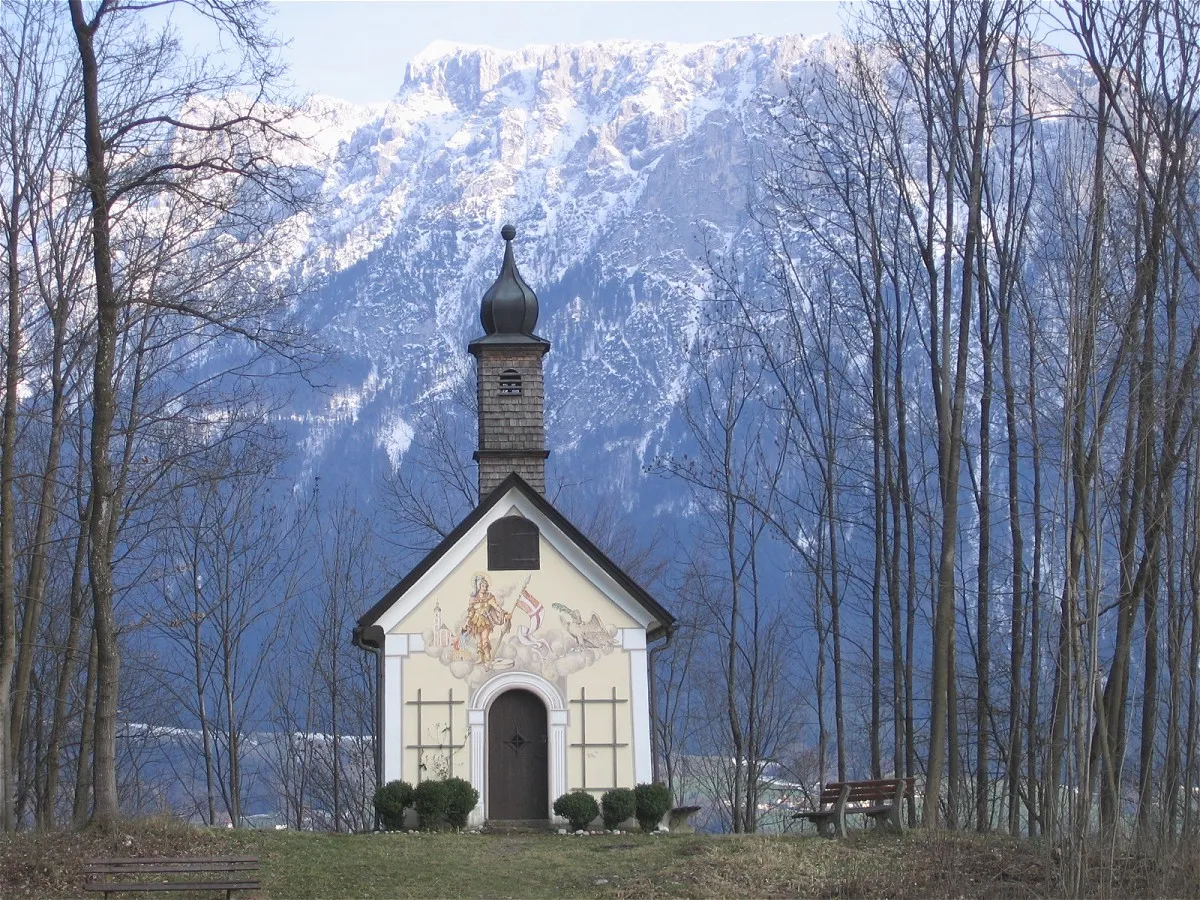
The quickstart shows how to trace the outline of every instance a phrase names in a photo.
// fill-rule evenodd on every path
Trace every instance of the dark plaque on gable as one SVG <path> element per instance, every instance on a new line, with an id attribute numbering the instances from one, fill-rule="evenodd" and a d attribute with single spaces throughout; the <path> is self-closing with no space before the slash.
<path id="1" fill-rule="evenodd" d="M 490 525 L 487 532 L 488 569 L 492 571 L 511 570 L 536 570 L 540 568 L 539 530 L 534 522 L 519 516 L 506 516 Z"/>

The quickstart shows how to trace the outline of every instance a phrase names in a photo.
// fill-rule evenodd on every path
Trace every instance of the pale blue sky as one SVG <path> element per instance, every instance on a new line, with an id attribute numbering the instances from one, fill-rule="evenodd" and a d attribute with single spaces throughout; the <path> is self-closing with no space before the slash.
<path id="1" fill-rule="evenodd" d="M 436 39 L 513 49 L 530 43 L 553 43 L 626 38 L 696 42 L 750 34 L 811 34 L 842 30 L 839 4 L 832 2 L 729 0 L 658 2 L 547 0 L 540 2 L 401 2 L 389 0 L 276 0 L 272 27 L 278 36 L 291 42 L 284 55 L 297 89 L 360 102 L 386 101 L 401 87 L 406 61 Z"/>

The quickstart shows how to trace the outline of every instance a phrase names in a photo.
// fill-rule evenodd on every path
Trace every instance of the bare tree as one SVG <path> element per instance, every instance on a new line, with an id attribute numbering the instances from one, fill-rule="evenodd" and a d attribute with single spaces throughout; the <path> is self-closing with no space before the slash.
<path id="1" fill-rule="evenodd" d="M 205 822 L 215 825 L 218 798 L 230 822 L 241 825 L 246 782 L 243 774 L 244 742 L 263 705 L 263 678 L 270 656 L 260 648 L 278 645 L 306 578 L 300 534 L 305 526 L 305 511 L 273 497 L 280 489 L 272 483 L 277 451 L 238 439 L 217 444 L 206 469 L 175 493 L 173 514 L 159 541 L 160 588 L 140 617 L 177 648 L 168 665 L 158 662 L 155 668 L 163 687 L 199 727 L 205 789 L 201 811 Z"/>
<path id="2" fill-rule="evenodd" d="M 323 827 L 335 830 L 364 830 L 374 821 L 371 803 L 376 784 L 374 697 L 375 681 L 374 659 L 349 647 L 346 640 L 360 611 L 362 598 L 376 595 L 385 588 L 372 525 L 357 509 L 353 499 L 343 488 L 327 500 L 318 500 L 312 537 L 319 560 L 314 599 L 307 622 L 308 640 L 299 643 L 306 658 L 310 659 L 313 690 L 306 702 L 315 705 L 315 714 L 310 716 L 320 737 L 314 747 L 307 789 Z"/>
<path id="3" fill-rule="evenodd" d="M 40 618 L 47 546 L 54 513 L 53 494 L 61 438 L 67 329 L 63 314 L 76 295 L 60 279 L 57 287 L 68 289 L 53 297 L 54 274 L 72 276 L 55 267 L 64 236 L 55 212 L 68 188 L 60 170 L 71 166 L 67 158 L 68 124 L 76 109 L 74 93 L 64 83 L 64 45 L 51 10 L 39 4 L 17 3 L 0 12 L 0 101 L 4 109 L 0 130 L 0 177 L 4 184 L 0 204 L 6 275 L 5 291 L 4 402 L 0 418 L 0 829 L 10 830 L 18 823 L 14 801 L 24 716 L 29 697 L 35 634 Z M 21 407 L 21 381 L 39 381 L 40 343 L 28 333 L 39 299 L 45 300 L 51 311 L 55 337 L 51 376 L 53 391 L 50 435 L 44 457 L 37 522 L 32 539 L 34 556 L 25 585 L 18 587 L 18 419 L 28 415 Z"/>
<path id="4" fill-rule="evenodd" d="M 731 829 L 738 833 L 756 831 L 764 767 L 790 737 L 796 719 L 784 672 L 776 667 L 777 650 L 789 628 L 781 613 L 766 604 L 760 572 L 761 542 L 770 520 L 763 510 L 772 508 L 783 454 L 764 446 L 766 409 L 757 400 L 764 373 L 746 346 L 719 340 L 694 346 L 692 360 L 697 388 L 684 412 L 696 453 L 657 460 L 654 469 L 689 483 L 706 520 L 697 545 L 709 548 L 720 565 L 709 565 L 702 555 L 690 554 L 687 564 L 694 573 L 687 581 L 697 592 L 691 603 L 699 603 L 693 620 L 720 648 L 718 682 L 723 692 L 721 741 L 716 744 L 717 757 L 729 761 L 708 773 L 728 805 Z"/>
<path id="5" fill-rule="evenodd" d="M 116 710 L 120 661 L 114 603 L 113 558 L 118 539 L 116 510 L 122 507 L 119 483 L 114 480 L 110 443 L 117 406 L 116 367 L 123 309 L 129 301 L 119 288 L 122 273 L 114 268 L 114 244 L 127 217 L 136 223 L 138 206 L 160 197 L 180 198 L 201 215 L 215 213 L 226 231 L 234 228 L 243 241 L 225 241 L 234 258 L 251 247 L 254 236 L 266 233 L 277 214 L 299 199 L 285 169 L 276 166 L 270 151 L 286 135 L 283 114 L 267 105 L 270 84 L 278 73 L 269 56 L 273 45 L 261 29 L 261 7 L 253 1 L 190 6 L 222 29 L 244 55 L 225 71 L 215 64 L 189 69 L 177 38 L 167 29 L 148 37 L 137 28 L 144 5 L 102 0 L 87 10 L 82 0 L 68 4 L 80 62 L 87 185 L 91 203 L 96 338 L 92 392 L 89 574 L 97 645 L 97 700 L 94 761 L 94 821 L 106 827 L 119 815 L 116 785 Z M 275 323 L 277 295 L 269 294 L 244 307 L 215 292 L 161 297 L 150 291 L 136 298 L 215 329 L 287 351 L 296 337 Z M 225 274 L 238 270 L 227 262 L 218 270 Z M 264 215 L 265 199 L 275 208 Z M 211 236 L 206 228 L 192 233 Z M 250 88 L 235 97 L 235 88 Z"/>
<path id="6" fill-rule="evenodd" d="M 1196 140 L 1200 63 L 1196 48 L 1200 22 L 1185 4 L 1127 3 L 1104 5 L 1089 2 L 1062 12 L 1099 86 L 1094 113 L 1102 129 L 1112 129 L 1111 145 L 1132 162 L 1136 177 L 1126 201 L 1132 209 L 1136 252 L 1124 337 L 1130 362 L 1127 443 L 1130 498 L 1121 520 L 1121 588 L 1116 638 L 1089 756 L 1099 766 L 1102 781 L 1101 812 L 1106 824 L 1114 824 L 1119 813 L 1119 777 L 1126 738 L 1126 708 L 1135 618 L 1140 608 L 1144 623 L 1143 682 L 1139 760 L 1139 825 L 1148 827 L 1157 804 L 1152 794 L 1157 732 L 1158 602 L 1162 581 L 1164 524 L 1175 473 L 1191 438 L 1191 399 L 1200 335 L 1194 324 L 1182 325 L 1178 317 L 1182 271 L 1192 284 L 1200 275 L 1194 241 L 1200 229 L 1194 205 L 1184 200 L 1197 180 Z M 1087 613 L 1089 624 L 1098 617 L 1093 607 Z"/>
<path id="7" fill-rule="evenodd" d="M 451 390 L 448 396 L 430 397 L 415 413 L 410 441 L 401 460 L 384 477 L 380 485 L 381 504 L 393 524 L 388 538 L 415 560 L 447 535 L 479 501 L 477 480 L 474 475 L 470 452 L 474 442 L 473 422 L 476 416 L 476 396 L 469 382 L 464 381 Z"/>

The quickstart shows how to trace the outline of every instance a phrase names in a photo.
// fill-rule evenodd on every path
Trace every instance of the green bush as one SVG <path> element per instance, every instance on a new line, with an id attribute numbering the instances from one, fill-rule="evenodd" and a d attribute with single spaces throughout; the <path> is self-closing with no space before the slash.
<path id="1" fill-rule="evenodd" d="M 636 812 L 636 798 L 633 790 L 626 788 L 615 788 L 604 793 L 600 804 L 605 828 L 611 830 L 618 828 L 621 823 L 634 816 Z"/>
<path id="2" fill-rule="evenodd" d="M 670 810 L 672 802 L 670 793 L 666 786 L 660 783 L 638 784 L 635 789 L 636 801 L 636 817 L 643 831 L 649 833 L 655 831 L 666 813 Z"/>
<path id="3" fill-rule="evenodd" d="M 553 809 L 556 814 L 565 818 L 569 821 L 571 829 L 576 831 L 584 829 L 594 820 L 599 813 L 599 806 L 592 795 L 584 791 L 578 790 L 562 795 L 554 801 Z"/>
<path id="4" fill-rule="evenodd" d="M 446 815 L 448 802 L 448 791 L 444 782 L 437 780 L 419 782 L 413 793 L 413 804 L 418 817 L 418 828 L 423 831 L 434 831 L 439 830 Z"/>
<path id="5" fill-rule="evenodd" d="M 413 803 L 413 787 L 405 781 L 396 780 L 379 787 L 375 793 L 373 802 L 376 815 L 380 826 L 387 830 L 398 830 L 403 828 L 404 810 Z"/>
<path id="6" fill-rule="evenodd" d="M 469 815 L 478 803 L 479 793 L 468 781 L 454 776 L 443 781 L 446 796 L 445 817 L 452 828 L 460 830 L 466 827 Z"/>

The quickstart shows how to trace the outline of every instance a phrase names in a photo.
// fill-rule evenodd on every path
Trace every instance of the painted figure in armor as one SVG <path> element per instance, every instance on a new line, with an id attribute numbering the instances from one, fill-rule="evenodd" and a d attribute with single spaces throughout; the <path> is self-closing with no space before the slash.
<path id="1" fill-rule="evenodd" d="M 477 574 L 474 579 L 474 591 L 469 600 L 466 621 L 461 632 L 469 635 L 474 639 L 479 663 L 491 667 L 495 654 L 491 641 L 491 633 L 495 627 L 504 626 L 506 631 L 511 621 L 511 614 L 505 611 L 495 596 L 490 592 L 487 577 L 483 574 Z"/>

